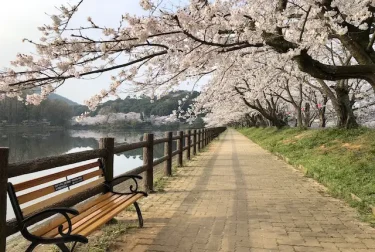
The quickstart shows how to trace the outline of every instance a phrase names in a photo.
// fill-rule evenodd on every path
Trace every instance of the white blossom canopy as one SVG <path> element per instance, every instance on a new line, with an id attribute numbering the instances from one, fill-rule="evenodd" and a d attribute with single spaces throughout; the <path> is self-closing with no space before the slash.
<path id="1" fill-rule="evenodd" d="M 140 5 L 150 13 L 146 16 L 136 16 L 125 13 L 119 18 L 119 27 L 102 27 L 89 17 L 86 24 L 82 24 L 78 27 L 72 27 L 69 22 L 79 10 L 83 0 L 74 5 L 61 6 L 58 13 L 51 16 L 52 22 L 38 28 L 42 35 L 39 41 L 24 40 L 35 45 L 38 55 L 30 55 L 19 54 L 9 67 L 0 72 L 0 91 L 3 96 L 20 96 L 24 90 L 41 87 L 41 94 L 29 94 L 25 100 L 29 103 L 37 104 L 66 81 L 75 78 L 83 78 L 109 71 L 113 72 L 109 87 L 85 102 L 93 110 L 103 98 L 115 94 L 122 84 L 134 86 L 137 91 L 152 95 L 162 95 L 181 82 L 188 80 L 195 84 L 205 75 L 212 76 L 207 88 L 217 95 L 227 89 L 228 96 L 222 101 L 240 101 L 230 98 L 233 92 L 233 86 L 240 85 L 242 79 L 251 80 L 252 92 L 247 92 L 256 100 L 265 94 L 280 93 L 286 82 L 296 85 L 300 82 L 309 82 L 310 78 L 331 81 L 351 79 L 367 80 L 374 89 L 375 77 L 374 24 L 375 0 L 192 0 L 187 4 L 179 6 L 165 4 L 161 1 L 141 0 Z M 338 57 L 348 59 L 341 62 L 333 60 Z M 231 82 L 224 87 L 223 81 Z M 237 107 L 238 111 L 245 109 Z"/>

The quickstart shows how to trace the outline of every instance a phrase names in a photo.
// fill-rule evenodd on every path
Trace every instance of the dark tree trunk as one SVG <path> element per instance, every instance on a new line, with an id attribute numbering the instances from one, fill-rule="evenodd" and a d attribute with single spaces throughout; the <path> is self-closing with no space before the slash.
<path id="1" fill-rule="evenodd" d="M 311 114 L 310 111 L 310 103 L 306 102 L 305 104 L 304 117 L 304 123 L 303 121 L 304 127 L 310 127 Z"/>
<path id="2" fill-rule="evenodd" d="M 335 89 L 338 103 L 335 107 L 335 108 L 337 115 L 337 127 L 350 129 L 351 128 L 357 128 L 358 124 L 354 115 L 351 102 L 349 96 L 349 92 L 348 90 L 344 88 L 336 87 Z"/>
<path id="3" fill-rule="evenodd" d="M 276 117 L 270 117 L 272 116 L 268 115 L 264 117 L 269 121 L 269 126 L 273 126 L 279 129 L 285 126 L 287 126 L 287 123 L 283 120 L 278 117 L 274 116 Z"/>
<path id="4" fill-rule="evenodd" d="M 325 111 L 323 112 L 324 111 L 319 111 L 319 127 L 321 128 L 325 128 L 326 126 L 326 122 Z"/>
<path id="5" fill-rule="evenodd" d="M 319 127 L 321 128 L 325 128 L 326 126 L 326 114 L 325 116 L 326 108 L 324 107 L 320 109 L 319 110 Z"/>
<path id="6" fill-rule="evenodd" d="M 280 114 L 272 113 L 272 115 L 269 119 L 273 125 L 274 126 L 278 128 L 279 129 L 283 127 L 287 126 L 287 121 L 283 118 L 282 114 Z"/>
<path id="7" fill-rule="evenodd" d="M 323 103 L 321 108 L 319 108 L 319 127 L 324 128 L 326 127 L 326 105 L 328 101 L 328 100 L 327 96 L 323 96 Z"/>
<path id="8" fill-rule="evenodd" d="M 349 97 L 349 89 L 345 81 L 338 81 L 335 87 L 334 86 L 335 93 L 332 92 L 330 88 L 323 80 L 317 79 L 321 85 L 326 96 L 325 103 L 328 97 L 331 101 L 337 117 L 336 126 L 340 128 L 354 128 L 358 127 L 352 108 L 352 103 Z"/>
<path id="9" fill-rule="evenodd" d="M 245 118 L 246 118 L 246 123 L 248 127 L 252 127 L 256 126 L 256 124 L 257 120 L 255 115 L 251 115 L 247 114 Z"/>
<path id="10" fill-rule="evenodd" d="M 258 119 L 258 126 L 263 127 L 267 127 L 267 123 L 265 119 L 262 115 L 258 115 L 257 117 Z"/>
<path id="11" fill-rule="evenodd" d="M 235 87 L 236 92 L 241 95 L 241 97 L 245 104 L 249 107 L 259 112 L 263 117 L 269 121 L 270 126 L 276 126 L 277 128 L 281 128 L 287 125 L 287 123 L 284 119 L 283 115 L 278 112 L 277 104 L 276 106 L 277 101 L 274 101 L 273 97 L 269 98 L 271 99 L 269 100 L 266 99 L 266 107 L 260 103 L 261 102 L 257 99 L 253 104 L 249 102 L 248 102 L 244 96 L 244 92 L 242 92 L 239 88 Z M 266 97 L 265 92 L 264 95 Z"/>

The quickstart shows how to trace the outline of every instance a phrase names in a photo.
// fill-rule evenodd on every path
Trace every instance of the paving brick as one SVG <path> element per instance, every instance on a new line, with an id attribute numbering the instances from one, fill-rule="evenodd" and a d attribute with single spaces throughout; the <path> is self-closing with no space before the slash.
<path id="1" fill-rule="evenodd" d="M 279 245 L 278 248 L 280 252 L 295 252 L 294 248 L 292 247 L 294 246 L 286 245 Z"/>
<path id="2" fill-rule="evenodd" d="M 347 251 L 356 252 L 364 252 L 375 251 L 375 230 L 356 219 L 356 212 L 344 203 L 325 194 L 325 189 L 315 181 L 306 177 L 235 131 L 230 129 L 220 137 L 221 139 L 210 144 L 206 152 L 202 152 L 184 167 L 178 169 L 174 177 L 169 178 L 164 192 L 153 194 L 139 202 L 143 211 L 145 227 L 141 229 L 133 229 L 116 240 L 116 245 L 108 251 L 206 251 L 239 252 L 243 251 L 256 252 L 300 252 L 318 251 L 341 252 Z M 8 250 L 15 252 L 22 250 Z"/>

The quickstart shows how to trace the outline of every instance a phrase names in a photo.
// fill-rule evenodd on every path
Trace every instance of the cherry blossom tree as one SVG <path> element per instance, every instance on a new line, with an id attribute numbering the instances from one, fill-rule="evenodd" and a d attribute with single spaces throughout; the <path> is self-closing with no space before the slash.
<path id="1" fill-rule="evenodd" d="M 0 92 L 9 96 L 20 96 L 25 89 L 42 88 L 41 94 L 27 95 L 26 102 L 35 105 L 70 79 L 91 77 L 106 72 L 113 72 L 109 87 L 85 102 L 93 110 L 107 95 L 115 95 L 120 85 L 130 85 L 137 91 L 156 97 L 164 94 L 183 81 L 196 83 L 208 74 L 212 79 L 209 83 L 212 87 L 207 89 L 220 93 L 223 82 L 229 82 L 227 98 L 220 98 L 231 104 L 230 97 L 235 95 L 240 103 L 236 117 L 240 118 L 255 110 L 277 126 L 283 126 L 286 102 L 280 88 L 281 83 L 293 76 L 293 92 L 304 89 L 306 84 L 318 90 L 330 99 L 336 111 L 345 110 L 346 118 L 343 124 L 347 127 L 355 126 L 346 97 L 353 81 L 364 80 L 375 90 L 375 79 L 374 22 L 375 0 L 234 0 L 220 1 L 193 0 L 179 6 L 169 6 L 157 1 L 141 0 L 140 4 L 150 15 L 136 16 L 125 13 L 119 18 L 119 27 L 104 27 L 88 16 L 87 23 L 74 28 L 70 22 L 83 5 L 84 0 L 80 0 L 74 5 L 61 6 L 58 13 L 51 16 L 52 22 L 38 28 L 42 35 L 39 41 L 24 40 L 35 45 L 37 54 L 18 54 L 11 67 L 5 68 L 0 74 Z M 288 100 L 301 107 L 302 98 L 291 93 Z M 336 83 L 335 95 L 329 84 L 332 80 Z M 207 108 L 216 110 L 210 103 L 206 95 Z M 335 62 L 337 57 L 344 58 L 343 62 Z M 226 113 L 233 112 L 233 105 Z M 243 102 L 251 111 L 243 107 Z M 327 50 L 332 57 L 327 57 Z M 344 98 L 346 102 L 340 104 Z"/>

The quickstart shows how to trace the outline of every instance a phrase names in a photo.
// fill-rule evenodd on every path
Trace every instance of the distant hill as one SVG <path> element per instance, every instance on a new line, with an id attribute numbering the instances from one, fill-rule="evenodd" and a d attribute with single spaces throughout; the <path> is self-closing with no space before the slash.
<path id="1" fill-rule="evenodd" d="M 8 97 L 0 101 L 0 121 L 10 125 L 21 125 L 26 121 L 31 121 L 40 122 L 46 120 L 55 126 L 63 126 L 68 125 L 73 116 L 77 116 L 89 111 L 88 107 L 77 103 L 57 94 L 52 94 L 38 106 L 26 105 L 24 101 L 18 101 L 16 97 L 10 98 Z M 193 103 L 195 98 L 199 95 L 199 92 L 180 91 L 176 91 L 168 94 L 159 99 L 152 101 L 148 96 L 134 97 L 129 96 L 124 99 L 110 100 L 99 105 L 95 111 L 90 112 L 89 116 L 104 115 L 115 113 L 122 113 L 126 114 L 132 112 L 140 114 L 142 122 L 153 116 L 167 116 L 173 113 L 173 110 L 177 110 L 179 106 L 179 100 L 181 108 L 186 111 L 189 106 Z M 183 122 L 182 118 L 180 121 Z"/>
<path id="2" fill-rule="evenodd" d="M 59 95 L 55 93 L 51 93 L 48 97 L 47 99 L 50 100 L 56 100 L 65 102 L 69 105 L 72 106 L 81 105 L 63 96 Z M 39 93 L 41 92 L 41 88 L 35 88 L 34 91 L 35 93 Z"/>
<path id="3" fill-rule="evenodd" d="M 69 105 L 74 106 L 79 105 L 79 104 L 63 96 L 53 93 L 48 96 L 48 99 L 53 100 L 59 100 L 65 102 Z"/>
<path id="4" fill-rule="evenodd" d="M 90 114 L 92 117 L 98 114 L 119 113 L 125 113 L 134 112 L 143 114 L 148 117 L 152 115 L 159 116 L 166 116 L 172 114 L 173 110 L 177 110 L 178 106 L 178 101 L 186 100 L 181 103 L 181 108 L 186 111 L 188 107 L 192 104 L 194 99 L 200 94 L 196 91 L 192 92 L 181 90 L 178 91 L 172 92 L 164 96 L 159 99 L 156 99 L 152 102 L 150 98 L 146 96 L 138 97 L 134 98 L 129 96 L 124 99 L 111 100 L 99 105 L 97 109 Z"/>
<path id="5" fill-rule="evenodd" d="M 180 129 L 187 126 L 186 119 L 180 117 L 178 120 L 171 120 L 170 116 L 174 110 L 178 110 L 179 106 L 185 111 L 193 104 L 195 99 L 199 94 L 199 92 L 180 91 L 171 92 L 159 99 L 151 100 L 149 96 L 133 97 L 129 96 L 123 99 L 109 100 L 99 105 L 95 111 L 91 111 L 88 116 L 79 123 L 74 123 L 73 127 L 84 129 L 93 128 L 99 128 L 136 129 L 147 129 L 151 127 L 155 127 L 159 129 L 170 130 Z M 194 128 L 199 128 L 205 126 L 201 114 L 193 123 L 188 126 Z M 88 111 L 87 107 L 82 105 L 77 105 L 72 107 L 76 116 L 83 112 Z"/>
<path id="6" fill-rule="evenodd" d="M 19 101 L 16 96 L 12 98 L 8 97 L 4 99 L 0 100 L 0 122 L 4 125 L 8 127 L 19 125 L 29 126 L 38 125 L 38 122 L 46 122 L 53 126 L 64 126 L 68 125 L 76 109 L 79 105 L 76 105 L 71 101 L 59 95 L 55 95 L 54 97 L 44 100 L 37 106 L 32 105 L 28 105 L 23 101 Z"/>

